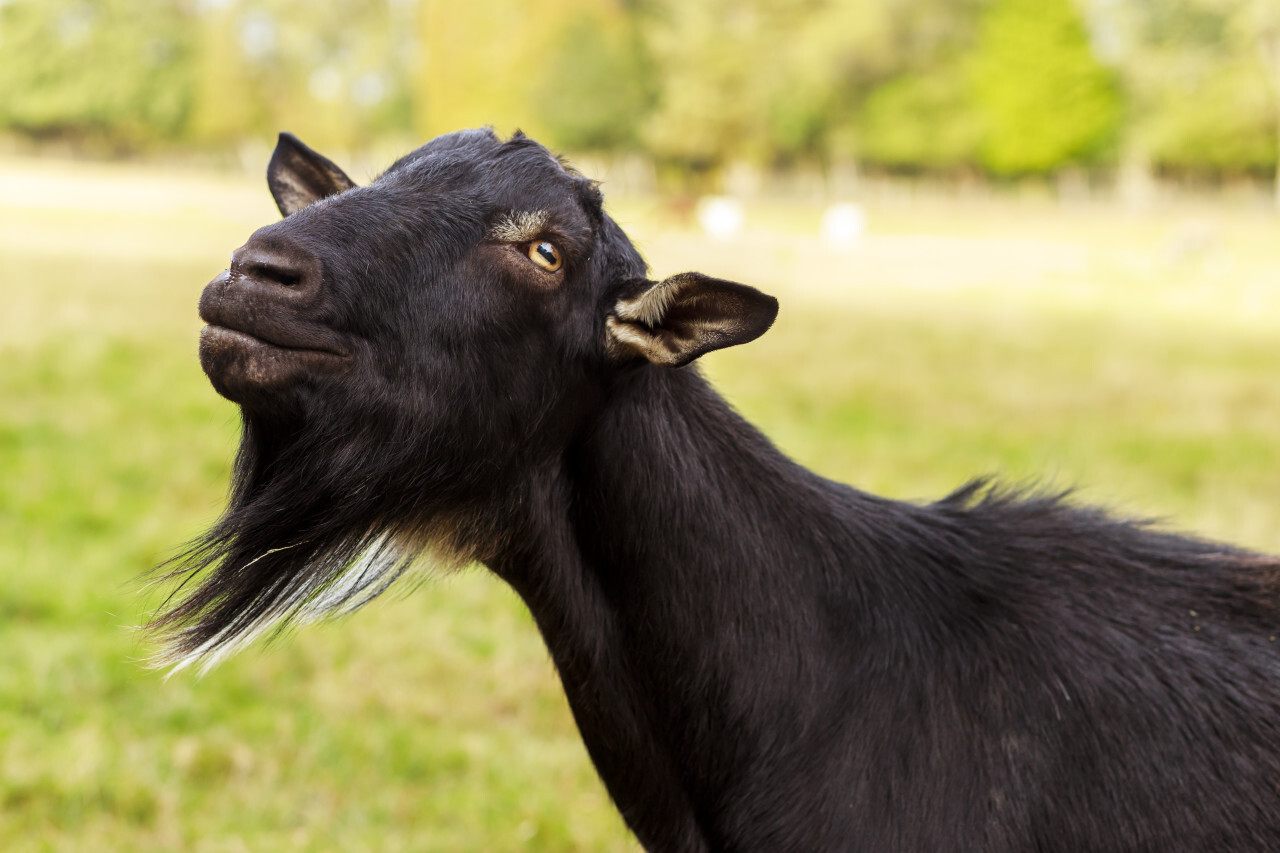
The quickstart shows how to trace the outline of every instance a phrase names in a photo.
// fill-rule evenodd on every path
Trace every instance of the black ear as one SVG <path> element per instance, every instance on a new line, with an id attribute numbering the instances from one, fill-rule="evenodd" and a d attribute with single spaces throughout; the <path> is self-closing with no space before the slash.
<path id="1" fill-rule="evenodd" d="M 639 355 L 658 365 L 676 367 L 687 364 L 706 352 L 754 340 L 770 328 L 778 312 L 778 300 L 751 287 L 694 273 L 683 273 L 659 282 L 642 282 L 637 290 L 619 300 L 606 322 L 610 354 L 619 360 Z"/>
<path id="2" fill-rule="evenodd" d="M 279 135 L 278 142 L 267 169 L 267 179 L 270 190 L 282 214 L 287 216 L 323 198 L 342 192 L 355 186 L 354 182 L 335 164 L 304 144 L 290 133 L 284 132 Z"/>

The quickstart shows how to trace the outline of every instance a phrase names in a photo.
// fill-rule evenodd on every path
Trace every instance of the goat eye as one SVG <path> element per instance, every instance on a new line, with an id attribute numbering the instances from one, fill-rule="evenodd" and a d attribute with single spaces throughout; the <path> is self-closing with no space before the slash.
<path id="1" fill-rule="evenodd" d="M 543 241 L 530 244 L 528 251 L 529 258 L 537 265 L 547 271 L 554 272 L 560 269 L 563 263 L 562 255 L 556 246 L 549 242 Z"/>

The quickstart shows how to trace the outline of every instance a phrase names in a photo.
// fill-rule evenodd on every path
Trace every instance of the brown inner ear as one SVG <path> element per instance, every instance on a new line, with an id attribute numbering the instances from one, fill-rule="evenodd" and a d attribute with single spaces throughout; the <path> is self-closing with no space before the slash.
<path id="1" fill-rule="evenodd" d="M 686 329 L 739 325 L 738 316 L 748 307 L 732 295 L 722 292 L 697 292 L 677 302 L 671 306 L 661 320 L 660 327 L 678 333 Z"/>
<path id="2" fill-rule="evenodd" d="M 287 216 L 321 199 L 352 188 L 356 185 L 337 165 L 304 144 L 291 134 L 281 133 L 268 168 L 267 175 L 269 188 L 282 214 Z"/>
<path id="3" fill-rule="evenodd" d="M 620 302 L 608 325 L 612 349 L 617 353 L 640 354 L 653 363 L 664 366 L 682 366 L 709 351 L 753 340 L 769 328 L 777 313 L 777 301 L 753 288 L 692 273 L 687 273 L 653 285 L 640 296 Z"/>

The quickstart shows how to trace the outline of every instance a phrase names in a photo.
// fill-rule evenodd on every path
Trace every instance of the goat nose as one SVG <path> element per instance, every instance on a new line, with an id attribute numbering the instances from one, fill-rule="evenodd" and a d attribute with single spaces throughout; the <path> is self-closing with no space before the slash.
<path id="1" fill-rule="evenodd" d="M 262 284 L 275 285 L 302 291 L 315 283 L 319 276 L 319 264 L 310 254 L 289 246 L 270 243 L 266 244 L 252 240 L 234 252 L 231 259 L 230 273 L 234 276 L 242 276 Z"/>

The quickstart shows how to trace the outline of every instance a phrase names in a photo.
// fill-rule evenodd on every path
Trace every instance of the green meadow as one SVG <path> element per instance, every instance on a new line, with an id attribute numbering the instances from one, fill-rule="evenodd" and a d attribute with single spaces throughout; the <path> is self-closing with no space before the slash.
<path id="1" fill-rule="evenodd" d="M 240 177 L 136 167 L 0 162 L 0 849 L 7 851 L 634 851 L 581 746 L 542 644 L 518 598 L 478 569 L 434 580 L 338 622 L 312 627 L 232 659 L 203 678 L 148 669 L 148 640 L 136 630 L 164 594 L 139 578 L 218 516 L 237 439 L 238 412 L 211 390 L 196 361 L 197 295 L 254 228 L 277 216 L 263 184 Z M 828 476 L 901 499 L 930 500 L 979 474 L 1078 489 L 1078 499 L 1261 549 L 1280 548 L 1280 219 L 1241 201 L 1183 201 L 1141 213 L 1032 197 L 962 199 L 905 194 L 868 201 L 869 233 L 860 244 L 841 251 L 817 239 L 821 207 L 796 202 L 748 205 L 745 231 L 725 243 L 707 240 L 656 200 L 621 200 L 612 208 L 661 276 L 691 268 L 757 285 L 783 300 L 778 324 L 758 342 L 707 357 L 705 371 L 727 396 L 792 456 Z"/>

